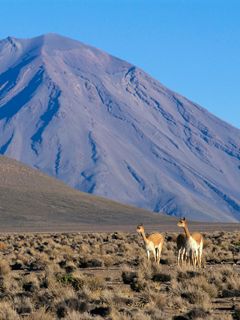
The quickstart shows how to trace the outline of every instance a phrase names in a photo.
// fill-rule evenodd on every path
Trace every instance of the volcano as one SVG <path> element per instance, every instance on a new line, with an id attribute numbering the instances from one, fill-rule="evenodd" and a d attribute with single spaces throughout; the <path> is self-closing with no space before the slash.
<path id="1" fill-rule="evenodd" d="M 81 191 L 105 197 L 123 203 L 174 216 L 185 216 L 193 220 L 233 222 L 240 221 L 240 130 L 219 119 L 197 104 L 170 90 L 136 66 L 80 42 L 55 34 L 48 34 L 30 39 L 18 39 L 9 37 L 0 41 L 0 154 L 13 158 L 56 178 Z"/>

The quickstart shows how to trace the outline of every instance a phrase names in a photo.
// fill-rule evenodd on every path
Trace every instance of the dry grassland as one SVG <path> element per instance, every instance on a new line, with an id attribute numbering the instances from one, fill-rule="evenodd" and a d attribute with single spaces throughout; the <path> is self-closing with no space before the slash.
<path id="1" fill-rule="evenodd" d="M 47 320 L 58 319 L 75 320 L 79 319 L 146 320 L 189 320 L 194 319 L 217 320 L 240 319 L 240 232 L 219 232 L 205 233 L 205 247 L 203 252 L 204 266 L 201 270 L 194 270 L 190 267 L 185 266 L 181 268 L 176 266 L 176 233 L 165 233 L 165 242 L 160 266 L 152 262 L 148 263 L 142 240 L 137 234 L 121 233 L 110 233 L 15 234 L 0 235 L 0 320 Z"/>

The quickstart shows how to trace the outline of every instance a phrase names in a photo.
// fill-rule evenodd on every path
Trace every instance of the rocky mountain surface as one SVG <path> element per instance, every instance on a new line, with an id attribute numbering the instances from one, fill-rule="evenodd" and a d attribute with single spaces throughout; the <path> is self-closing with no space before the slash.
<path id="1" fill-rule="evenodd" d="M 0 41 L 0 154 L 6 155 L 65 182 L 70 186 L 82 191 L 158 212 L 162 211 L 175 216 L 184 215 L 194 220 L 240 222 L 240 130 L 219 119 L 203 108 L 167 88 L 137 67 L 92 47 L 56 34 L 47 34 L 31 39 L 18 39 L 10 37 Z"/>

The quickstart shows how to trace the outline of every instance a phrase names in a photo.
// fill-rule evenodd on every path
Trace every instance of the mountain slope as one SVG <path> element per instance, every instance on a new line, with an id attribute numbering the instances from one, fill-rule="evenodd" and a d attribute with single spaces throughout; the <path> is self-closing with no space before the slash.
<path id="1" fill-rule="evenodd" d="M 217 118 L 199 106 L 166 88 L 137 67 L 84 44 L 55 34 L 48 34 L 32 39 L 22 39 L 8 38 L 0 41 L 0 153 L 21 161 L 46 173 L 64 181 L 76 189 L 155 211 L 164 211 L 171 215 L 184 215 L 196 220 L 219 221 L 240 221 L 240 131 Z"/>
<path id="2" fill-rule="evenodd" d="M 80 192 L 69 187 L 60 181 L 50 177 L 36 170 L 30 168 L 14 160 L 1 156 L 0 157 L 0 231 L 13 231 L 40 231 L 97 230 L 103 230 L 109 228 L 113 230 L 131 225 L 132 229 L 140 222 L 149 224 L 172 225 L 176 225 L 176 222 L 168 216 L 161 215 L 157 215 L 145 210 L 128 206 L 99 197 Z"/>

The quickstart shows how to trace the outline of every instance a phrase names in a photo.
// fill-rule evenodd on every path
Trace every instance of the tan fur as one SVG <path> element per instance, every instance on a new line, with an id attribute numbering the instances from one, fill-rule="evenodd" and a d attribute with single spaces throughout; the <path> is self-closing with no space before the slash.
<path id="1" fill-rule="evenodd" d="M 140 234 L 142 235 L 147 253 L 148 261 L 150 258 L 150 252 L 152 252 L 154 256 L 155 262 L 160 263 L 161 252 L 162 250 L 164 239 L 164 237 L 159 233 L 154 233 L 148 236 L 145 235 L 145 231 L 143 225 L 138 225 L 136 231 Z"/>
<path id="2" fill-rule="evenodd" d="M 146 238 L 150 241 L 153 242 L 154 246 L 157 247 L 162 243 L 164 239 L 163 240 L 163 236 L 159 233 L 155 233 L 150 235 Z"/>
<path id="3" fill-rule="evenodd" d="M 202 240 L 203 242 L 203 238 L 202 235 L 198 232 L 195 232 L 191 234 L 192 238 L 196 241 L 199 246 Z"/>

